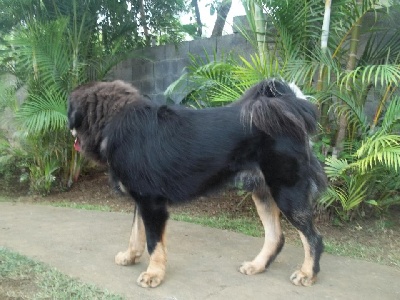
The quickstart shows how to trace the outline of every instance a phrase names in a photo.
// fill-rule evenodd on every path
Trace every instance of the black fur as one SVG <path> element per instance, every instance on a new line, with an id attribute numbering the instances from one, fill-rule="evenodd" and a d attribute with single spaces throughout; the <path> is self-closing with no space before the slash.
<path id="1" fill-rule="evenodd" d="M 149 253 L 152 253 L 163 232 L 168 218 L 167 205 L 191 200 L 231 181 L 241 181 L 244 188 L 253 191 L 268 188 L 279 208 L 299 231 L 303 232 L 310 244 L 316 260 L 314 271 L 319 272 L 319 258 L 322 251 L 322 240 L 312 225 L 312 201 L 325 187 L 325 180 L 321 166 L 310 150 L 309 137 L 317 128 L 317 112 L 315 107 L 304 99 L 299 99 L 285 82 L 277 80 L 265 80 L 251 88 L 237 101 L 230 106 L 197 110 L 176 106 L 172 107 L 156 105 L 141 95 L 131 86 L 119 81 L 108 83 L 94 83 L 78 88 L 71 94 L 68 113 L 70 129 L 76 128 L 83 152 L 98 161 L 109 165 L 113 178 L 122 183 L 139 207 L 145 226 Z M 283 245 L 283 235 L 277 253 Z"/>

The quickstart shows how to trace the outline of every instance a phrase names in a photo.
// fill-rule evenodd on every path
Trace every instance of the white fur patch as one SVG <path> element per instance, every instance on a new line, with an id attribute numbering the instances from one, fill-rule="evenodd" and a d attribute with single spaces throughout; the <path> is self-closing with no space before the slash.
<path id="1" fill-rule="evenodd" d="M 296 97 L 302 99 L 307 100 L 307 98 L 300 89 L 294 82 L 292 82 L 288 84 L 292 91 L 295 93 Z"/>
<path id="2" fill-rule="evenodd" d="M 108 138 L 106 138 L 102 140 L 100 147 L 100 151 L 104 151 L 106 149 L 108 142 Z"/>
<path id="3" fill-rule="evenodd" d="M 120 189 L 123 193 L 127 194 L 128 191 L 127 190 L 125 186 L 120 182 L 118 182 Z"/>
<path id="4" fill-rule="evenodd" d="M 77 135 L 77 132 L 75 128 L 74 127 L 71 131 L 71 133 L 73 136 L 74 137 L 78 136 Z"/>

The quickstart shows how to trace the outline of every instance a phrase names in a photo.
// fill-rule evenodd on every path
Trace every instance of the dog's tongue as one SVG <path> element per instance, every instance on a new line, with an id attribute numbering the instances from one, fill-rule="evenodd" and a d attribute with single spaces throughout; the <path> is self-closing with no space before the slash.
<path id="1" fill-rule="evenodd" d="M 81 149 L 80 144 L 78 138 L 76 138 L 74 144 L 74 149 L 79 152 Z"/>

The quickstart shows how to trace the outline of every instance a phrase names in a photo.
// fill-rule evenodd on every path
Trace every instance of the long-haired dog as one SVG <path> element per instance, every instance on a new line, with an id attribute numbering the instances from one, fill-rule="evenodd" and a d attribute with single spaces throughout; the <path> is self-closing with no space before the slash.
<path id="1" fill-rule="evenodd" d="M 157 105 L 141 95 L 134 87 L 121 81 L 92 83 L 78 87 L 70 95 L 68 106 L 69 129 L 76 138 L 75 147 L 88 157 L 108 166 L 112 179 L 136 202 L 133 226 L 128 249 L 117 254 L 115 258 L 116 263 L 122 265 L 134 264 L 144 252 L 146 241 L 150 259 L 147 270 L 140 275 L 136 283 L 143 287 L 157 287 L 165 277 L 166 263 L 165 230 L 168 217 L 167 205 L 194 199 L 230 181 L 242 182 L 242 186 L 250 191 L 265 230 L 265 242 L 260 252 L 252 261 L 244 262 L 239 269 L 241 273 L 250 275 L 262 272 L 268 267 L 282 249 L 284 240 L 280 224 L 281 211 L 299 232 L 304 247 L 305 257 L 301 268 L 293 273 L 290 278 L 294 284 L 308 286 L 314 283 L 320 268 L 319 262 L 323 247 L 322 238 L 314 227 L 312 202 L 325 187 L 325 178 L 322 168 L 310 149 L 309 137 L 317 128 L 317 112 L 315 106 L 307 101 L 297 86 L 278 80 L 273 79 L 263 81 L 249 89 L 240 99 L 229 106 L 197 110 L 176 106 Z"/>

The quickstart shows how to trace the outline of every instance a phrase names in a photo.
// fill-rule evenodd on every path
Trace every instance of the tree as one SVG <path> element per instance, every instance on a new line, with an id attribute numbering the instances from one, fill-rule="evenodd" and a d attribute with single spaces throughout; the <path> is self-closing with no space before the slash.
<path id="1" fill-rule="evenodd" d="M 191 4 L 194 9 L 195 17 L 197 26 L 196 27 L 196 35 L 197 37 L 201 37 L 202 35 L 202 29 L 203 25 L 201 21 L 201 17 L 199 8 L 198 4 L 198 0 L 192 0 L 191 3 Z"/>
<path id="2" fill-rule="evenodd" d="M 182 40 L 184 27 L 179 22 L 179 13 L 186 9 L 184 1 L 128 0 L 124 1 L 104 0 L 11 0 L 0 1 L 2 16 L 0 23 L 0 30 L 3 34 L 1 59 L 4 63 L 1 70 L 15 74 L 21 82 L 27 86 L 28 98 L 16 112 L 20 127 L 25 134 L 20 134 L 22 145 L 26 145 L 26 151 L 30 156 L 28 167 L 30 171 L 31 189 L 41 193 L 48 193 L 56 177 L 63 187 L 69 187 L 79 174 L 82 161 L 78 153 L 73 150 L 71 136 L 66 129 L 66 100 L 70 91 L 79 84 L 92 80 L 101 80 L 110 68 L 117 63 L 133 49 L 149 45 L 153 38 L 160 44 L 168 42 L 176 42 Z"/>
<path id="3" fill-rule="evenodd" d="M 105 0 L 83 0 L 78 3 L 80 8 L 75 15 L 76 19 L 79 23 L 85 11 L 85 24 L 90 24 L 87 37 L 101 44 L 107 53 L 125 52 L 141 46 L 149 45 L 152 37 L 156 39 L 158 43 L 174 42 L 181 41 L 187 28 L 179 22 L 179 14 L 188 11 L 184 0 L 175 1 L 169 0 L 165 1 L 149 0 L 127 0 L 123 1 Z M 49 0 L 5 0 L 0 2 L 0 10 L 3 14 L 0 23 L 0 31 L 7 33 L 17 26 L 26 24 L 29 20 L 46 21 L 54 20 L 62 16 L 73 16 L 73 10 L 74 0 L 61 0 L 57 1 Z"/>
<path id="4" fill-rule="evenodd" d="M 214 4 L 215 8 L 214 9 L 217 13 L 217 17 L 213 28 L 211 36 L 214 37 L 218 36 L 222 36 L 223 29 L 225 25 L 227 17 L 232 5 L 232 0 L 222 0 L 221 2 L 217 2 Z"/>

